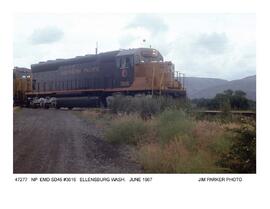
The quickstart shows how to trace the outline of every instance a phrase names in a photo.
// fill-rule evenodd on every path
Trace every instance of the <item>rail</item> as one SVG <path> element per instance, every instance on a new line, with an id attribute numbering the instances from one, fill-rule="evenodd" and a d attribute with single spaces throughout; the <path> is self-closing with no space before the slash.
<path id="1" fill-rule="evenodd" d="M 252 111 L 246 110 L 248 111 L 242 110 L 233 110 L 229 112 L 232 114 L 244 115 L 249 116 L 256 116 L 256 111 Z M 216 115 L 214 114 L 219 114 L 223 113 L 222 111 L 218 110 L 196 110 L 198 111 L 193 111 L 197 113 L 209 114 Z"/>

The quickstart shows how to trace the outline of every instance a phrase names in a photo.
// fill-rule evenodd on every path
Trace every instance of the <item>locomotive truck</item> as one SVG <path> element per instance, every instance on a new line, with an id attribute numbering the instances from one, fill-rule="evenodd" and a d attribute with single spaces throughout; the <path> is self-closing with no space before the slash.
<path id="1" fill-rule="evenodd" d="M 140 94 L 161 95 L 170 96 L 174 98 L 186 98 L 186 92 L 180 74 L 176 74 L 173 62 L 164 61 L 162 56 L 158 50 L 151 48 L 135 48 L 137 49 L 118 50 L 95 54 L 91 54 L 83 56 L 79 56 L 69 59 L 62 59 L 50 60 L 31 65 L 31 79 L 24 80 L 31 88 L 23 89 L 19 91 L 24 93 L 20 98 L 15 98 L 17 104 L 35 107 L 66 107 L 70 108 L 75 107 L 85 107 L 95 105 L 107 106 L 107 98 L 115 94 L 129 95 L 134 96 Z"/>

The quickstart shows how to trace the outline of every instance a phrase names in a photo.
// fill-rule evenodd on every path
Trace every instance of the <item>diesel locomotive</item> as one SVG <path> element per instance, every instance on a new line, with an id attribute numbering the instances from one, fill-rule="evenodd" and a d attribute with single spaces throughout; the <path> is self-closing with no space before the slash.
<path id="1" fill-rule="evenodd" d="M 31 79 L 28 83 L 31 85 L 31 89 L 25 89 L 24 94 L 17 102 L 29 106 L 37 106 L 48 107 L 52 106 L 57 108 L 64 107 L 82 107 L 94 105 L 107 105 L 107 98 L 115 94 L 131 95 L 133 96 L 139 94 L 164 95 L 176 98 L 186 97 L 186 92 L 179 74 L 176 74 L 173 63 L 164 61 L 162 55 L 158 50 L 151 48 L 137 48 L 135 49 L 119 50 L 101 53 L 75 57 L 70 59 L 62 59 L 50 60 L 31 65 Z"/>

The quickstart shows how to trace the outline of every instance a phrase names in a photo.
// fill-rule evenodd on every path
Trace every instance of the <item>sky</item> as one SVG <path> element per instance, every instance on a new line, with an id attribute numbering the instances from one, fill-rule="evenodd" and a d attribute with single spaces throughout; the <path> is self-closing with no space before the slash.
<path id="1" fill-rule="evenodd" d="M 172 61 L 175 65 L 175 69 L 188 76 L 219 78 L 230 80 L 243 78 L 252 75 L 256 74 L 256 18 L 255 14 L 191 14 L 157 13 L 153 14 L 149 13 L 127 14 L 123 13 L 119 14 L 110 13 L 84 14 L 20 14 L 14 15 L 13 40 L 13 48 L 14 66 L 30 68 L 30 65 L 41 61 L 52 60 L 60 58 L 70 58 L 95 53 L 96 44 L 98 41 L 98 51 L 103 52 L 120 49 L 136 48 L 141 47 L 151 47 L 160 51 L 166 61 Z"/>

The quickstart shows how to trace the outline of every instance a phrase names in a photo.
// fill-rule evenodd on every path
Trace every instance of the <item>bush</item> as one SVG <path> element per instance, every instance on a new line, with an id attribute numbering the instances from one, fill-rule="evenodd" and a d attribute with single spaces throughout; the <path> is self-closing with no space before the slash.
<path id="1" fill-rule="evenodd" d="M 147 133 L 147 127 L 144 121 L 137 116 L 133 115 L 129 115 L 131 116 L 125 116 L 120 119 L 117 119 L 113 121 L 111 126 L 105 133 L 106 137 L 110 142 L 118 144 L 122 143 L 131 144 L 136 144 L 143 140 L 145 136 Z"/>
<path id="2" fill-rule="evenodd" d="M 221 158 L 218 162 L 218 164 L 224 167 L 227 167 L 231 169 L 231 172 L 240 173 L 256 173 L 256 131 L 255 124 L 243 124 L 241 127 L 232 129 L 232 130 L 234 134 L 233 143 L 230 150 L 227 152 L 223 153 Z"/>
<path id="3" fill-rule="evenodd" d="M 161 110 L 160 102 L 159 104 L 156 100 L 157 99 L 152 98 L 148 96 L 145 96 L 141 97 L 134 97 L 132 101 L 131 106 L 133 106 L 134 113 L 135 112 L 137 112 L 143 119 L 147 119 L 152 117 L 154 115 L 160 112 Z"/>
<path id="4" fill-rule="evenodd" d="M 129 103 L 130 98 L 128 97 L 126 97 L 122 95 L 116 95 L 112 97 L 108 97 L 107 101 L 108 105 L 108 106 L 111 110 L 114 113 L 125 112 L 128 110 L 126 109 Z"/>
<path id="5" fill-rule="evenodd" d="M 128 114 L 137 113 L 143 118 L 148 118 L 155 114 L 160 112 L 160 104 L 154 99 L 150 97 L 152 96 L 134 96 L 136 97 L 129 96 L 117 95 L 109 99 L 108 107 L 115 113 L 126 113 Z"/>
<path id="6" fill-rule="evenodd" d="M 129 114 L 136 113 L 140 115 L 143 119 L 148 119 L 155 115 L 156 115 L 168 109 L 188 109 L 189 107 L 189 103 L 185 100 L 178 99 L 174 99 L 170 97 L 165 97 L 161 96 L 157 97 L 153 97 L 150 95 L 131 96 L 115 95 L 108 100 L 108 106 L 112 111 L 114 113 L 124 113 Z"/>

